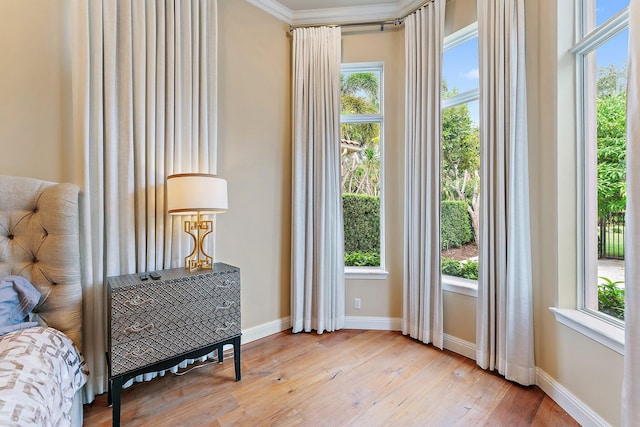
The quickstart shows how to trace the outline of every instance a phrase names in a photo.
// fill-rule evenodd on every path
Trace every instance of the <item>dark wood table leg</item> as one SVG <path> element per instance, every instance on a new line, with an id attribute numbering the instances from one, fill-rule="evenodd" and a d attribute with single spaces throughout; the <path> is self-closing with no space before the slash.
<path id="1" fill-rule="evenodd" d="M 217 354 L 218 364 L 222 364 L 224 360 L 224 345 L 222 344 L 218 346 L 217 347 Z"/>
<path id="2" fill-rule="evenodd" d="M 107 401 L 107 406 L 111 406 L 112 404 L 112 382 L 109 378 L 108 383 L 108 387 L 107 394 L 108 392 Z M 110 367 L 110 361 L 109 356 L 107 351 L 105 354 L 107 366 L 109 374 L 109 376 L 111 372 Z"/>
<path id="3" fill-rule="evenodd" d="M 123 381 L 123 376 L 117 376 L 110 381 L 111 392 L 112 400 L 112 427 L 120 427 L 121 396 Z"/>
<path id="4" fill-rule="evenodd" d="M 233 341 L 234 353 L 235 372 L 236 376 L 236 381 L 240 381 L 241 379 L 241 371 L 240 348 L 240 337 L 235 337 Z"/>

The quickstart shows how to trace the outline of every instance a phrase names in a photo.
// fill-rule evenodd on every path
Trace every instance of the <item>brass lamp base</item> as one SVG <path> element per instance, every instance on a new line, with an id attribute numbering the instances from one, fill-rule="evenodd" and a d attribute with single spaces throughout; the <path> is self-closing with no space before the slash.
<path id="1" fill-rule="evenodd" d="M 204 270 L 213 270 L 213 258 L 204 251 L 204 238 L 213 231 L 213 220 L 201 220 L 200 213 L 198 212 L 196 221 L 185 221 L 184 226 L 184 231 L 192 237 L 194 244 L 192 252 L 187 256 L 185 258 L 185 269 L 191 271 L 199 269 Z"/>

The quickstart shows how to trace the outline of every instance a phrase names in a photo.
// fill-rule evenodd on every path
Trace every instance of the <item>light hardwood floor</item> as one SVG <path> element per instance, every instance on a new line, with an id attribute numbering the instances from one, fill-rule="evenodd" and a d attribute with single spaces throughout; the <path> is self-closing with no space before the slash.
<path id="1" fill-rule="evenodd" d="M 283 332 L 242 346 L 242 381 L 234 382 L 233 360 L 196 369 L 183 376 L 168 375 L 150 382 L 137 384 L 122 392 L 122 426 L 417 426 L 576 426 L 580 425 L 537 387 L 521 387 L 477 367 L 474 361 L 448 351 L 442 351 L 411 340 L 398 332 L 378 331 L 342 330 L 334 333 L 316 334 L 293 334 Z M 106 407 L 106 393 L 84 408 L 85 426 L 111 426 L 111 408 Z"/>

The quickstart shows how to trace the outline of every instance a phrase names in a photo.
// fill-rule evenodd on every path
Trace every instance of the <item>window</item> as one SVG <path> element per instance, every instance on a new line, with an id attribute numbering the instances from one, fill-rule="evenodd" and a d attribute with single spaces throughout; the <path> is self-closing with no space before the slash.
<path id="1" fill-rule="evenodd" d="M 480 189 L 479 112 L 478 45 L 477 24 L 473 24 L 445 38 L 443 59 L 442 116 L 441 210 L 441 233 L 443 282 L 449 290 L 460 291 L 466 294 L 474 294 L 468 290 L 477 286 L 468 280 L 477 281 L 478 275 L 478 251 L 476 239 L 479 232 Z"/>
<path id="2" fill-rule="evenodd" d="M 340 128 L 341 164 L 341 178 L 343 190 L 343 200 L 345 259 L 347 273 L 373 269 L 381 271 L 384 267 L 383 192 L 382 184 L 383 164 L 383 101 L 382 96 L 383 68 L 381 63 L 371 64 L 343 64 L 341 72 L 341 124 Z"/>
<path id="3" fill-rule="evenodd" d="M 625 178 L 626 164 L 625 156 L 626 144 L 626 75 L 628 32 L 628 0 L 578 0 L 578 40 L 574 48 L 578 73 L 577 83 L 578 111 L 578 150 L 579 262 L 578 272 L 579 284 L 578 300 L 580 308 L 609 322 L 622 326 L 624 319 L 624 217 L 626 202 Z"/>

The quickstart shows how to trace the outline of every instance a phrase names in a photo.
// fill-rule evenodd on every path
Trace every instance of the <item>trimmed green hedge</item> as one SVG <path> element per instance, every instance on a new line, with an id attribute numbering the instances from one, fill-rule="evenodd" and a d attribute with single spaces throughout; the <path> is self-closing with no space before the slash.
<path id="1" fill-rule="evenodd" d="M 380 201 L 379 197 L 363 195 L 349 194 L 343 194 L 344 241 L 345 261 L 345 266 L 380 266 Z"/>
<path id="2" fill-rule="evenodd" d="M 465 244 L 473 241 L 473 231 L 470 217 L 467 210 L 466 202 L 462 201 L 441 201 L 441 248 L 444 249 L 459 247 Z"/>
<path id="3" fill-rule="evenodd" d="M 343 194 L 344 241 L 344 249 L 345 253 L 358 252 L 380 253 L 380 201 L 379 197 L 353 194 Z"/>

